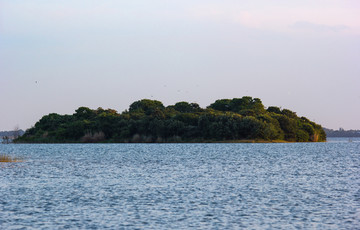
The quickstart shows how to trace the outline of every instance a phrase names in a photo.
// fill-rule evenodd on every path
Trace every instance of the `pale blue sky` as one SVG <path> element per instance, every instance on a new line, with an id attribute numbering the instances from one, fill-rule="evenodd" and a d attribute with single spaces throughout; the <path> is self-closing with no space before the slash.
<path id="1" fill-rule="evenodd" d="M 29 128 L 44 115 L 49 113 L 72 114 L 79 106 L 111 108 L 121 112 L 136 100 L 147 98 L 161 100 L 166 106 L 181 101 L 196 102 L 205 107 L 217 99 L 249 96 L 261 98 L 265 106 L 277 106 L 290 109 L 328 128 L 360 129 L 360 0 L 268 0 L 230 1 L 194 0 L 190 1 L 140 0 L 123 1 L 117 0 L 64 0 L 60 1 L 38 0 L 0 0 L 0 91 L 3 98 L 0 113 L 0 130 L 11 130 L 17 125 L 23 129 Z"/>

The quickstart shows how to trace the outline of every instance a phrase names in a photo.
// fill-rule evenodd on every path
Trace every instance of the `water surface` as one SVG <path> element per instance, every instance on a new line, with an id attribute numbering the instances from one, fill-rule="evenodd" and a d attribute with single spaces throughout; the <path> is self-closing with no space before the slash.
<path id="1" fill-rule="evenodd" d="M 0 152 L 26 159 L 21 163 L 0 163 L 0 229 L 41 228 L 126 229 L 142 228 L 147 229 L 186 229 L 190 228 L 205 229 L 261 228 L 292 229 L 355 229 L 360 227 L 360 141 L 334 141 L 326 143 L 257 144 L 86 144 L 0 145 Z"/>

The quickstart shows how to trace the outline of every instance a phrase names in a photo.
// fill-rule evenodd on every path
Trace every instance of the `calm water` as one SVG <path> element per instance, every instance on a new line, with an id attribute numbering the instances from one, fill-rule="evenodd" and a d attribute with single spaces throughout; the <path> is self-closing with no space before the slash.
<path id="1" fill-rule="evenodd" d="M 0 163 L 0 229 L 42 228 L 55 229 L 61 228 L 90 229 L 171 229 L 236 229 L 240 228 L 261 229 L 360 229 L 360 139 L 351 141 L 335 139 L 327 143 L 259 144 L 122 144 L 0 145 L 0 153 L 25 158 L 23 163 Z"/>

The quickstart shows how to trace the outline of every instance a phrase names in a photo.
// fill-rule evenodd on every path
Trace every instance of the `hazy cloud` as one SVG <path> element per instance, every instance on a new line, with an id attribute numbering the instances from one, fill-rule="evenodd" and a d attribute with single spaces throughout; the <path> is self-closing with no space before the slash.
<path id="1" fill-rule="evenodd" d="M 331 31 L 334 32 L 340 32 L 349 29 L 349 27 L 345 25 L 339 25 L 333 26 L 329 25 L 317 24 L 305 21 L 299 21 L 295 23 L 289 26 L 291 27 L 289 28 L 303 30 L 307 30 L 323 32 Z"/>
<path id="2" fill-rule="evenodd" d="M 275 105 L 291 109 L 330 128 L 359 128 L 360 106 L 360 67 L 357 62 L 360 58 L 360 1 L 340 0 L 251 0 L 246 1 L 226 0 L 222 1 L 208 0 L 185 1 L 175 0 L 135 0 L 129 1 L 107 0 L 64 0 L 60 1 L 38 0 L 0 0 L 0 92 L 4 95 L 11 95 L 2 105 L 0 112 L 0 130 L 11 129 L 17 124 L 22 128 L 28 128 L 45 114 L 53 112 L 62 113 L 72 113 L 80 106 L 112 108 L 122 111 L 133 101 L 152 97 L 170 105 L 178 101 L 196 102 L 205 107 L 218 98 L 230 98 L 248 95 L 263 99 L 265 105 Z"/>

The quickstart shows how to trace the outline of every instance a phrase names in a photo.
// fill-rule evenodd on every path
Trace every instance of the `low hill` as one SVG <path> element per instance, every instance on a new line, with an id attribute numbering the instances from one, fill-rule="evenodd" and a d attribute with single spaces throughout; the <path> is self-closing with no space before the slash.
<path id="1" fill-rule="evenodd" d="M 341 128 L 339 128 L 339 130 L 328 129 L 324 128 L 324 130 L 327 136 L 330 137 L 360 137 L 360 130 L 345 130 Z"/>
<path id="2" fill-rule="evenodd" d="M 326 141 L 326 135 L 321 126 L 304 117 L 298 117 L 295 112 L 273 106 L 265 108 L 260 99 L 249 97 L 241 97 L 243 98 L 225 99 L 217 100 L 206 108 L 202 108 L 196 103 L 181 102 L 165 107 L 161 101 L 145 99 L 137 101 L 131 104 L 128 110 L 120 113 L 112 109 L 105 109 L 99 108 L 95 110 L 85 107 L 80 107 L 71 115 L 61 115 L 54 113 L 42 117 L 33 128 L 28 129 L 23 136 L 19 137 L 15 142 L 48 143 L 83 142 L 118 142 L 125 143 L 154 142 L 158 143 L 169 142 L 236 142 L 240 140 L 274 141 L 307 142 Z"/>
<path id="3" fill-rule="evenodd" d="M 23 130 L 19 129 L 20 130 L 6 131 L 0 131 L 0 143 L 9 143 L 13 141 L 11 140 L 18 138 L 18 137 L 23 135 L 25 132 Z"/>

